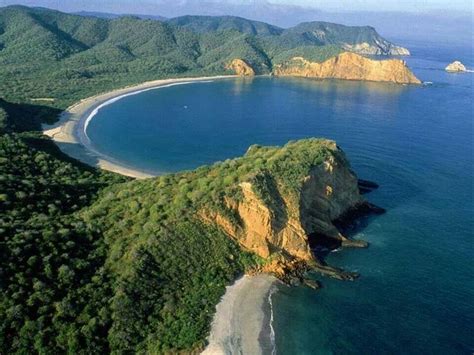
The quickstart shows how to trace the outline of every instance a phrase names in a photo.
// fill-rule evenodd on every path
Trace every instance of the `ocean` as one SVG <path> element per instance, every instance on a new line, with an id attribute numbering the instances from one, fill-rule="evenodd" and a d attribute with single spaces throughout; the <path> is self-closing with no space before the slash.
<path id="1" fill-rule="evenodd" d="M 386 214 L 360 220 L 349 233 L 354 238 L 370 242 L 369 249 L 343 249 L 330 253 L 326 259 L 329 264 L 360 273 L 360 278 L 350 283 L 311 275 L 322 281 L 323 289 L 316 291 L 307 288 L 279 286 L 272 298 L 276 354 L 472 354 L 474 350 L 474 238 L 473 73 L 449 74 L 442 69 L 452 60 L 460 60 L 470 68 L 474 67 L 472 47 L 420 42 L 401 42 L 413 52 L 406 60 L 417 76 L 430 85 L 406 86 L 387 84 L 287 78 L 228 79 L 205 83 L 195 83 L 153 90 L 126 97 L 101 109 L 88 125 L 87 134 L 95 150 L 129 166 L 153 173 L 180 171 L 242 155 L 251 144 L 280 145 L 290 140 L 308 137 L 333 138 L 346 153 L 354 170 L 360 178 L 377 182 L 381 188 L 367 195 L 369 201 L 386 209 Z"/>

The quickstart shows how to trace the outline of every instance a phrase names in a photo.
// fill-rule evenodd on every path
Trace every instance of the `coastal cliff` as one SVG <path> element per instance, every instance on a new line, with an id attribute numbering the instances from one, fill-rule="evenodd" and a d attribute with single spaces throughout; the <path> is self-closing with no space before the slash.
<path id="1" fill-rule="evenodd" d="M 401 84 L 421 84 L 421 81 L 413 74 L 404 61 L 398 59 L 378 60 L 370 59 L 354 53 L 344 52 L 321 63 L 311 62 L 301 57 L 295 57 L 285 63 L 279 65 L 274 68 L 273 74 L 277 76 L 295 76 L 317 78 L 329 78 L 351 80 L 360 80 L 384 82 L 391 82 Z"/>
<path id="2" fill-rule="evenodd" d="M 364 81 L 387 82 L 399 84 L 421 84 L 421 81 L 416 77 L 403 60 L 397 59 L 389 59 L 381 60 L 371 59 L 352 52 L 343 52 L 321 62 L 313 62 L 301 56 L 295 56 L 284 62 L 273 66 L 272 76 L 289 76 L 328 79 L 338 79 Z M 241 76 L 252 76 L 256 74 L 256 70 L 252 66 L 240 58 L 235 58 L 225 66 L 225 69 Z"/>
<path id="3" fill-rule="evenodd" d="M 236 58 L 226 65 L 225 69 L 233 71 L 236 75 L 243 76 L 254 76 L 255 74 L 255 70 L 247 63 L 243 60 L 238 58 Z"/>
<path id="4" fill-rule="evenodd" d="M 244 158 L 263 162 L 261 167 L 249 173 L 247 178 L 239 183 L 237 193 L 231 190 L 223 196 L 224 211 L 206 207 L 201 208 L 198 214 L 201 219 L 220 228 L 229 236 L 245 248 L 270 261 L 261 271 L 272 272 L 281 278 L 303 265 L 339 278 L 349 278 L 353 276 L 324 265 L 315 256 L 311 249 L 311 245 L 336 245 L 360 247 L 368 246 L 365 242 L 350 240 L 340 233 L 333 222 L 358 209 L 367 209 L 369 205 L 363 198 L 359 191 L 358 180 L 344 154 L 332 140 L 307 140 L 298 142 L 292 142 L 281 148 L 267 148 L 256 146 L 251 147 Z"/>

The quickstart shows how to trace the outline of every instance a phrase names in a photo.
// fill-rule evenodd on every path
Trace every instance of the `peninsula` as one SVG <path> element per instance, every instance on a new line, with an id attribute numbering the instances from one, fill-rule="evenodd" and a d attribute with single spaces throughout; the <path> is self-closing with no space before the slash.
<path id="1" fill-rule="evenodd" d="M 113 297 L 111 336 L 117 341 L 115 349 L 134 348 L 165 351 L 163 340 L 173 335 L 173 330 L 165 324 L 180 324 L 180 328 L 194 333 L 193 341 L 201 340 L 206 334 L 215 305 L 224 291 L 225 285 L 241 273 L 270 273 L 289 284 L 305 282 L 305 271 L 311 269 L 325 275 L 344 280 L 353 280 L 357 274 L 332 267 L 314 255 L 311 249 L 319 245 L 335 247 L 366 247 L 366 242 L 346 238 L 336 226 L 361 214 L 369 212 L 383 212 L 366 201 L 360 193 L 359 182 L 344 154 L 334 141 L 322 139 L 306 139 L 290 142 L 282 147 L 251 146 L 243 157 L 199 168 L 189 172 L 179 173 L 112 186 L 89 208 L 83 210 L 80 215 L 85 221 L 93 221 L 103 232 L 109 251 L 106 263 L 115 282 L 111 287 Z M 193 314 L 204 322 L 186 326 Z M 187 342 L 179 347 L 196 346 L 194 342 Z M 186 278 L 177 277 L 181 272 L 186 272 Z M 148 312 L 149 307 L 153 308 L 153 313 Z"/>

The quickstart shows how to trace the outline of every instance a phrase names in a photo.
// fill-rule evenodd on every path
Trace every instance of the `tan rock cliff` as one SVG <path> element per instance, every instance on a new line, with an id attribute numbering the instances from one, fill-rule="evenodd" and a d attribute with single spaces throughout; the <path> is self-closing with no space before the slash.
<path id="1" fill-rule="evenodd" d="M 333 275 L 337 274 L 333 268 L 323 265 L 314 256 L 310 246 L 310 239 L 317 243 L 319 238 L 336 240 L 342 245 L 363 246 L 367 244 L 350 241 L 341 234 L 332 222 L 349 211 L 365 203 L 359 191 L 357 178 L 350 166 L 344 154 L 333 141 L 323 141 L 322 145 L 327 154 L 323 162 L 316 165 L 306 165 L 307 170 L 298 178 L 296 186 L 290 189 L 286 180 L 269 171 L 259 173 L 253 178 L 239 184 L 241 194 L 238 199 L 230 195 L 224 197 L 226 206 L 241 223 L 237 224 L 220 212 L 204 209 L 200 211 L 199 216 L 208 223 L 216 224 L 230 236 L 247 249 L 252 251 L 264 258 L 269 258 L 273 260 L 263 271 L 271 271 L 280 276 L 285 273 L 286 269 L 296 267 L 301 262 Z M 288 163 L 284 161 L 274 161 L 273 164 L 282 165 Z M 296 165 L 287 169 L 302 169 Z M 257 191 L 266 191 L 264 196 Z M 290 148 L 288 156 L 292 154 Z"/>
<path id="2" fill-rule="evenodd" d="M 247 63 L 244 60 L 236 58 L 226 65 L 225 69 L 234 71 L 236 75 L 245 76 L 254 76 L 255 72 L 253 68 Z"/>
<path id="3" fill-rule="evenodd" d="M 330 78 L 350 80 L 360 80 L 384 82 L 390 82 L 402 84 L 421 84 L 421 81 L 413 74 L 404 61 L 398 59 L 378 60 L 370 59 L 354 53 L 344 52 L 337 56 L 329 59 L 321 63 L 311 62 L 301 57 L 295 57 L 285 63 L 275 67 L 273 73 L 277 76 L 297 76 L 317 78 Z"/>

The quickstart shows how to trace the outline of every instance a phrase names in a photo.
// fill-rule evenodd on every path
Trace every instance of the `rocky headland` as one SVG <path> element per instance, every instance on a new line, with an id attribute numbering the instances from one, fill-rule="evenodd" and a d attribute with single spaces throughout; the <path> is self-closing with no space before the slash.
<path id="1" fill-rule="evenodd" d="M 293 57 L 283 63 L 274 66 L 271 74 L 275 76 L 288 76 L 327 79 L 335 79 L 365 81 L 388 82 L 399 84 L 421 84 L 421 82 L 408 67 L 405 61 L 398 59 L 393 59 L 377 60 L 368 58 L 352 52 L 343 52 L 335 56 L 330 58 L 322 62 L 314 62 L 306 59 L 300 56 Z M 247 63 L 241 59 L 235 59 L 226 65 L 226 69 L 231 70 L 236 74 L 242 76 L 246 76 L 255 75 L 256 71 Z"/>
<path id="2" fill-rule="evenodd" d="M 112 215 L 133 230 L 141 230 L 142 224 L 126 206 L 133 206 L 146 190 L 146 197 L 141 199 L 140 211 L 154 211 L 147 220 L 147 225 L 159 234 L 171 224 L 178 231 L 181 225 L 191 226 L 202 235 L 212 235 L 216 230 L 225 238 L 237 243 L 242 250 L 256 255 L 260 261 L 247 270 L 250 274 L 266 272 L 274 275 L 287 283 L 304 282 L 304 273 L 310 269 L 340 279 L 354 279 L 357 275 L 328 265 L 313 251 L 321 247 L 332 249 L 342 247 L 366 247 L 367 243 L 361 240 L 354 240 L 344 235 L 344 226 L 363 214 L 384 212 L 368 202 L 362 194 L 377 188 L 376 184 L 358 180 L 343 152 L 334 141 L 323 139 L 306 139 L 290 142 L 282 147 L 251 146 L 243 157 L 228 160 L 191 171 L 131 182 L 126 189 L 137 193 L 126 194 L 112 190 L 87 213 L 100 218 L 112 241 L 120 226 L 106 217 Z M 143 240 L 128 237 L 124 250 L 134 250 Z M 119 243 L 125 242 L 118 238 Z"/>
<path id="3" fill-rule="evenodd" d="M 199 208 L 198 217 L 208 224 L 216 225 L 245 249 L 253 252 L 267 261 L 253 272 L 268 272 L 289 283 L 296 281 L 305 282 L 304 273 L 309 269 L 340 279 L 354 279 L 356 274 L 337 269 L 327 265 L 314 254 L 313 249 L 318 246 L 341 247 L 367 247 L 367 242 L 347 238 L 338 227 L 349 222 L 354 218 L 372 212 L 379 213 L 384 212 L 366 201 L 360 193 L 370 191 L 377 186 L 372 183 L 358 180 L 343 152 L 333 141 L 313 139 L 287 143 L 283 148 L 252 146 L 243 159 L 259 162 L 261 166 L 249 173 L 247 178 L 239 182 L 235 190 L 224 194 L 222 201 L 224 206 L 218 209 L 207 206 Z M 317 285 L 312 283 L 307 285 L 316 289 Z"/>
<path id="4" fill-rule="evenodd" d="M 309 61 L 302 57 L 294 57 L 287 62 L 276 66 L 273 71 L 274 75 L 279 76 L 294 76 L 316 78 L 329 78 L 349 80 L 358 80 L 382 82 L 390 82 L 400 84 L 421 84 L 421 82 L 411 71 L 403 60 L 396 59 L 376 60 L 367 58 L 355 53 L 349 52 L 344 52 L 321 63 Z"/>

